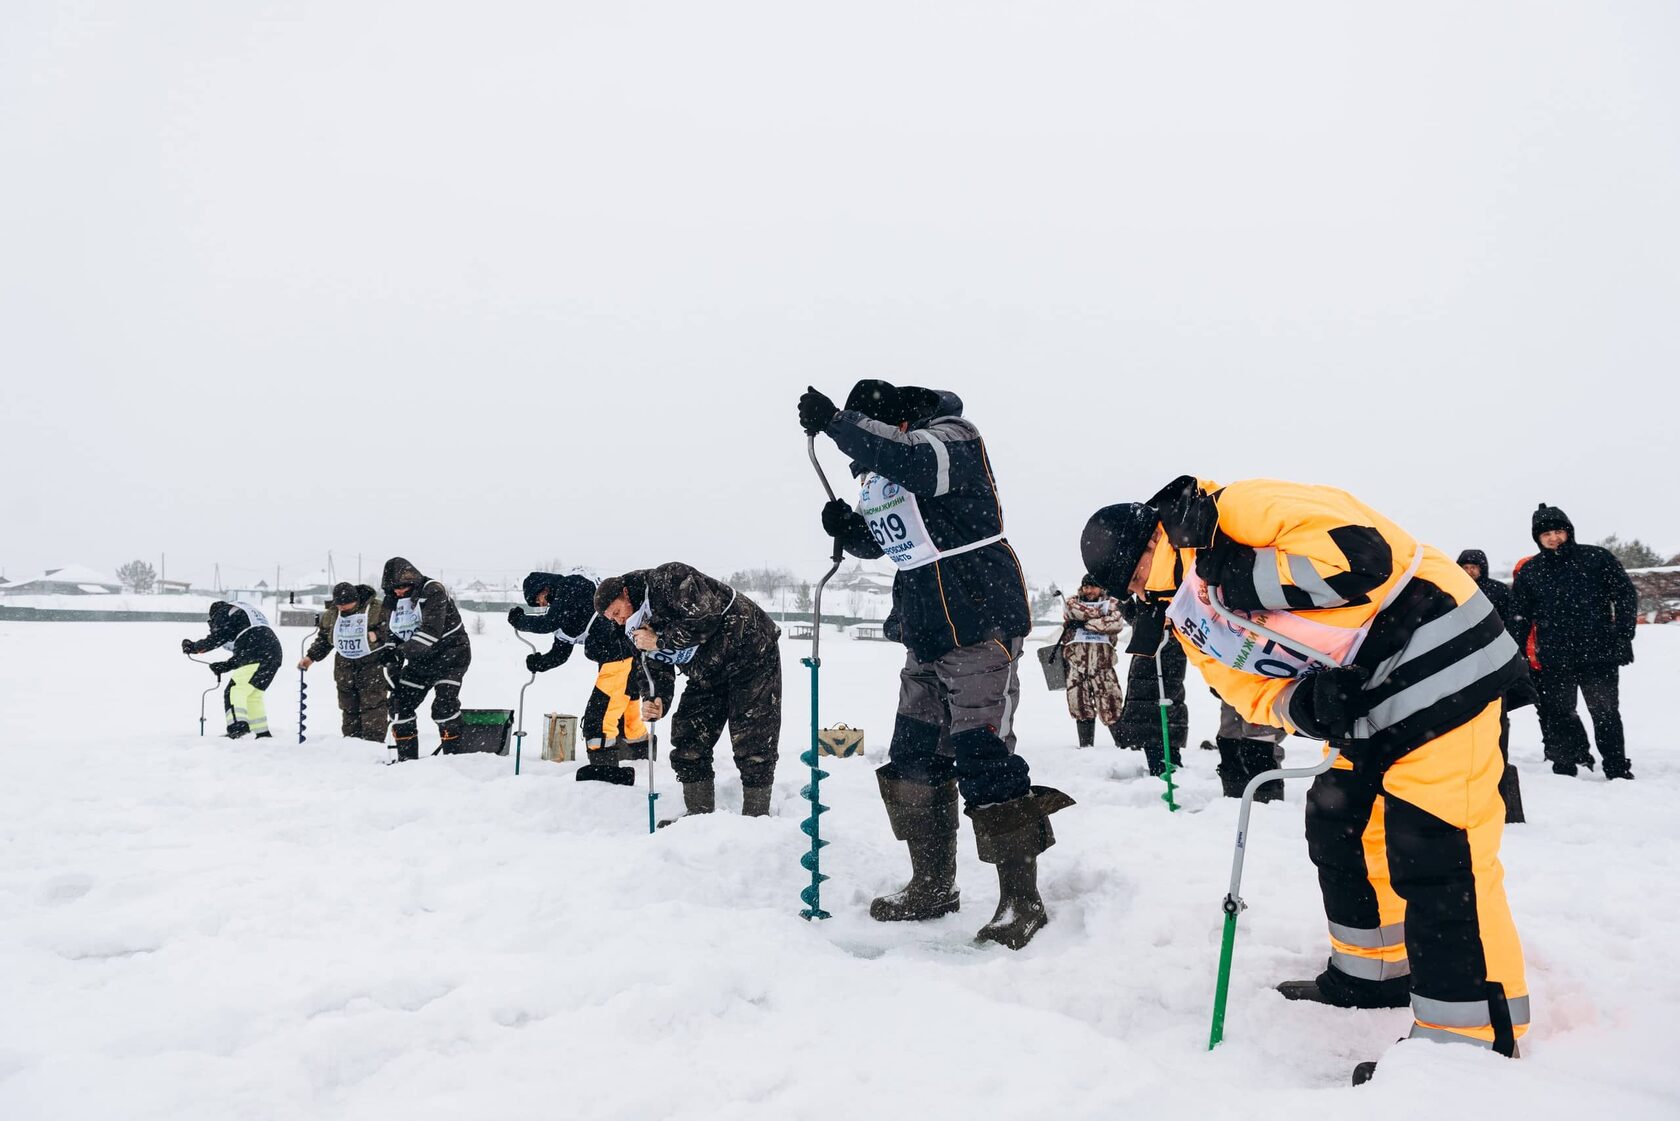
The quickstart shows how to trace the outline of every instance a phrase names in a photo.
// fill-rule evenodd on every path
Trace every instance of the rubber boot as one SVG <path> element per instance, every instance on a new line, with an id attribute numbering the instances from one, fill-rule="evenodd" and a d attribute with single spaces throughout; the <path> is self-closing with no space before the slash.
<path id="1" fill-rule="evenodd" d="M 1499 791 L 1505 807 L 1505 821 L 1509 824 L 1525 823 L 1525 819 L 1520 788 L 1518 772 L 1515 765 L 1506 764 L 1499 786 Z"/>
<path id="2" fill-rule="evenodd" d="M 241 738 L 250 733 L 250 726 L 246 721 L 236 720 L 227 725 L 226 737 L 233 740 Z"/>
<path id="3" fill-rule="evenodd" d="M 616 747 L 601 747 L 587 750 L 587 763 L 577 771 L 575 777 L 577 781 L 598 781 L 621 785 L 633 785 L 636 780 L 635 771 L 631 768 L 619 766 L 619 753 Z"/>
<path id="4" fill-rule="evenodd" d="M 1117 748 L 1124 748 L 1126 745 L 1123 736 L 1123 724 L 1119 720 L 1106 726 L 1111 737 L 1114 744 Z"/>
<path id="5" fill-rule="evenodd" d="M 266 731 L 255 734 L 254 739 L 273 738 L 271 732 Z M 1606 776 L 1609 777 L 1616 777 L 1614 776 Z"/>
<path id="6" fill-rule="evenodd" d="M 1249 776 L 1241 758 L 1239 747 L 1240 741 L 1220 737 L 1217 744 L 1221 759 L 1215 770 L 1221 782 L 1222 796 L 1229 798 L 1240 798 L 1245 788 Z"/>
<path id="7" fill-rule="evenodd" d="M 1077 740 L 1077 747 L 1082 748 L 1088 748 L 1094 745 L 1095 719 L 1090 720 L 1076 720 Z"/>
<path id="8" fill-rule="evenodd" d="M 978 855 L 982 861 L 996 866 L 999 880 L 999 903 L 992 919 L 976 935 L 977 940 L 993 942 L 1015 950 L 1025 947 L 1049 919 L 1037 886 L 1037 856 L 1055 842 L 1048 815 L 1075 803 L 1066 794 L 1048 787 L 1033 786 L 1028 795 L 1005 802 L 971 808 L 968 813 L 975 827 Z"/>
<path id="9" fill-rule="evenodd" d="M 628 761 L 639 761 L 648 760 L 652 736 L 651 732 L 641 740 L 627 740 L 621 737 L 616 742 L 621 758 Z M 658 759 L 655 751 L 654 759 Z"/>
<path id="10" fill-rule="evenodd" d="M 1372 1061 L 1358 1063 L 1353 1069 L 1351 1081 L 1353 1086 L 1362 1086 L 1373 1079 L 1377 1068 L 1377 1063 Z"/>
<path id="11" fill-rule="evenodd" d="M 1333 968 L 1328 968 L 1315 979 L 1282 982 L 1276 988 L 1286 999 L 1319 1003 L 1341 1008 L 1358 1009 L 1403 1008 L 1410 1005 L 1410 977 L 1398 977 L 1383 981 L 1367 981 L 1351 977 Z"/>
<path id="12" fill-rule="evenodd" d="M 911 880 L 903 888 L 871 901 L 869 917 L 880 922 L 924 921 L 952 913 L 960 909 L 960 893 L 955 886 L 957 831 L 957 786 L 954 778 L 936 786 L 898 780 L 890 763 L 876 770 L 878 783 L 894 836 L 907 844 L 912 868 Z"/>
<path id="13" fill-rule="evenodd" d="M 1266 740 L 1247 739 L 1238 741 L 1241 745 L 1240 751 L 1244 762 L 1245 784 L 1256 776 L 1277 768 L 1281 762 L 1281 748 Z M 1253 801 L 1259 805 L 1281 800 L 1284 796 L 1283 780 L 1272 780 L 1257 788 Z"/>
<path id="14" fill-rule="evenodd" d="M 767 786 L 743 786 L 742 816 L 749 817 L 768 816 L 773 787 Z"/>
<path id="15" fill-rule="evenodd" d="M 417 761 L 419 757 L 418 746 L 418 735 L 407 737 L 397 736 L 395 740 L 396 754 L 396 762 Z"/>
<path id="16" fill-rule="evenodd" d="M 668 826 L 684 817 L 715 812 L 715 781 L 713 777 L 708 777 L 702 780 L 682 783 L 682 788 L 685 810 L 679 817 L 662 820 L 658 824 L 660 828 Z"/>

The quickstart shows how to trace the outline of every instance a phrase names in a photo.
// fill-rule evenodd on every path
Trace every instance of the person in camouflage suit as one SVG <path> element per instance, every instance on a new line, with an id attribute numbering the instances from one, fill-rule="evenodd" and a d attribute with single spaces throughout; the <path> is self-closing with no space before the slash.
<path id="1" fill-rule="evenodd" d="M 1061 644 L 1067 670 L 1066 695 L 1069 711 L 1076 724 L 1079 748 L 1093 746 L 1096 724 L 1100 721 L 1110 732 L 1117 747 L 1123 745 L 1120 721 L 1124 697 L 1115 667 L 1115 638 L 1126 626 L 1116 598 L 1109 596 L 1089 573 L 1082 580 L 1077 596 L 1064 600 L 1064 629 Z"/>

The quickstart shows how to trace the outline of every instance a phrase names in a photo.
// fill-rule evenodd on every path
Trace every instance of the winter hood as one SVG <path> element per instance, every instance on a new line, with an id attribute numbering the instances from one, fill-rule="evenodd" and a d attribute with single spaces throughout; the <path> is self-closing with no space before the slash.
<path id="1" fill-rule="evenodd" d="M 1531 535 L 1538 546 L 1541 533 L 1553 530 L 1566 530 L 1569 535 L 1568 543 L 1575 543 L 1575 528 L 1569 518 L 1560 508 L 1542 503 L 1538 505 L 1531 518 Z"/>
<path id="2" fill-rule="evenodd" d="M 1484 577 L 1489 575 L 1489 564 L 1487 556 L 1483 550 L 1475 549 L 1465 549 L 1458 555 L 1456 563 L 1461 566 L 1468 564 L 1478 565 Z"/>
<path id="3" fill-rule="evenodd" d="M 381 576 L 381 588 L 386 595 L 391 595 L 397 586 L 406 586 L 416 590 L 427 582 L 427 577 L 405 558 L 396 555 L 386 562 Z"/>

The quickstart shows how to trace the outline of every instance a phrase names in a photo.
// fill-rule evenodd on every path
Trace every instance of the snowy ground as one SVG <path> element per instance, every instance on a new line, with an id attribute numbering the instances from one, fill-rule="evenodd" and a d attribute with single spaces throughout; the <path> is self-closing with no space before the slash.
<path id="1" fill-rule="evenodd" d="M 904 874 L 864 759 L 830 762 L 825 923 L 800 921 L 799 752 L 808 732 L 804 644 L 788 644 L 784 755 L 772 819 L 717 815 L 647 836 L 643 790 L 574 783 L 573 768 L 532 758 L 460 757 L 386 769 L 382 748 L 337 738 L 329 670 L 312 671 L 311 739 L 295 744 L 296 670 L 284 671 L 269 696 L 279 739 L 260 745 L 197 737 L 197 693 L 211 678 L 178 654 L 179 625 L 0 623 L 0 744 L 0 1118 L 25 1119 L 433 1118 L 1302 1117 L 1309 1111 L 1415 1120 L 1421 1108 L 1460 1116 L 1673 1118 L 1680 1115 L 1680 1069 L 1668 1059 L 1680 978 L 1669 963 L 1680 918 L 1680 764 L 1667 711 L 1680 670 L 1680 627 L 1643 628 L 1623 688 L 1636 784 L 1560 779 L 1543 771 L 1532 712 L 1515 719 L 1530 822 L 1507 833 L 1508 884 L 1528 955 L 1536 1023 L 1516 1064 L 1467 1048 L 1392 1043 L 1408 1026 L 1405 1011 L 1349 1012 L 1284 1003 L 1269 985 L 1316 972 L 1325 953 L 1322 918 L 1301 832 L 1302 788 L 1256 814 L 1226 1045 L 1204 1050 L 1236 804 L 1218 798 L 1212 754 L 1191 751 L 1181 814 L 1168 816 L 1136 753 L 1071 750 L 1072 723 L 1029 665 L 1019 731 L 1036 779 L 1076 796 L 1042 865 L 1053 924 L 1019 955 L 969 942 L 995 900 L 995 883 L 964 840 L 962 913 L 927 926 L 871 924 L 865 904 Z M 897 648 L 839 639 L 825 644 L 823 718 L 865 726 L 877 753 L 890 732 Z M 469 706 L 513 706 L 524 648 L 492 621 L 464 689 Z M 531 688 L 528 728 L 542 711 L 579 711 L 591 679 L 585 666 L 565 666 Z M 1214 702 L 1193 687 L 1193 742 L 1213 732 Z M 1376 1083 L 1347 1088 L 1353 1063 L 1385 1055 Z M 719 802 L 734 810 L 740 790 L 723 751 Z M 668 771 L 660 774 L 667 810 L 678 804 Z"/>

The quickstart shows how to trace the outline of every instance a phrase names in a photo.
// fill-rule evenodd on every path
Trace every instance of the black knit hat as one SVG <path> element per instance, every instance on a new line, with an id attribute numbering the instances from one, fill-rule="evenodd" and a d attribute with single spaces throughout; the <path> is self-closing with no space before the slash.
<path id="1" fill-rule="evenodd" d="M 1080 587 L 1092 586 L 1106 590 L 1106 585 L 1091 572 L 1087 572 L 1082 576 Z"/>
<path id="2" fill-rule="evenodd" d="M 1104 507 L 1091 516 L 1082 533 L 1080 545 L 1082 559 L 1088 570 L 1086 579 L 1106 589 L 1120 593 L 1126 589 L 1159 523 L 1157 513 L 1152 507 L 1138 503 L 1122 503 Z"/>
<path id="3" fill-rule="evenodd" d="M 848 396 L 845 406 L 847 410 L 860 412 L 872 419 L 894 426 L 904 423 L 915 423 L 929 418 L 939 403 L 939 395 L 932 390 L 913 386 L 898 387 L 886 381 L 875 379 L 863 379 L 856 383 Z"/>
<path id="4" fill-rule="evenodd" d="M 1482 550 L 1476 549 L 1465 549 L 1458 555 L 1456 563 L 1461 566 L 1468 564 L 1478 565 L 1482 570 L 1484 575 L 1488 573 L 1489 565 L 1486 553 Z"/>
<path id="5" fill-rule="evenodd" d="M 337 605 L 344 606 L 359 603 L 360 596 L 355 586 L 348 582 L 338 582 L 332 590 L 332 602 Z"/>
<path id="6" fill-rule="evenodd" d="M 1541 533 L 1556 530 L 1563 530 L 1569 533 L 1570 539 L 1574 539 L 1574 526 L 1568 517 L 1560 508 L 1542 503 L 1538 505 L 1531 518 L 1531 535 L 1538 545 Z"/>
<path id="7" fill-rule="evenodd" d="M 645 574 L 633 573 L 625 576 L 605 576 L 597 585 L 594 598 L 594 608 L 597 613 L 604 614 L 609 606 L 622 595 L 628 594 L 632 607 L 639 609 L 646 596 L 646 585 Z"/>

